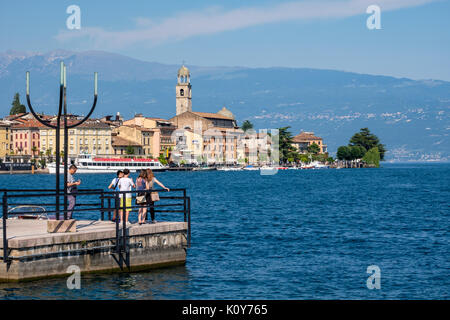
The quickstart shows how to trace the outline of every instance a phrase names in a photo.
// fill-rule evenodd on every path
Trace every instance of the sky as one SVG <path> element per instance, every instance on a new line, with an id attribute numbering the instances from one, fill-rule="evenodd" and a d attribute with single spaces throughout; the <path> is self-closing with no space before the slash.
<path id="1" fill-rule="evenodd" d="M 288 67 L 330 69 L 417 79 L 437 79 L 450 81 L 450 0 L 301 0 L 297 1 L 251 0 L 228 0 L 150 1 L 146 0 L 122 1 L 88 0 L 30 1 L 12 1 L 0 0 L 0 53 L 9 50 L 46 52 L 57 49 L 81 51 L 100 50 L 123 54 L 141 60 L 172 64 L 207 66 Z M 378 5 L 381 10 L 381 29 L 369 30 L 366 23 L 371 14 L 365 12 L 370 5 Z M 71 4 L 80 7 L 80 29 L 67 29 L 66 22 L 70 15 L 65 11 Z"/>

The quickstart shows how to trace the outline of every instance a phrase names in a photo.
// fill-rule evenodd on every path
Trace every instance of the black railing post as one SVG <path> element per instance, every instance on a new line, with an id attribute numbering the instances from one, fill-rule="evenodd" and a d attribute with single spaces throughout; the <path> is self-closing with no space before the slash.
<path id="1" fill-rule="evenodd" d="M 122 237 L 123 237 L 122 242 L 123 251 L 126 252 L 126 212 L 127 212 L 126 207 L 127 194 L 125 191 L 122 195 L 122 224 L 123 222 Z"/>
<path id="2" fill-rule="evenodd" d="M 108 210 L 109 208 L 108 213 L 108 220 L 111 220 L 111 199 L 112 198 L 108 197 L 108 202 L 107 200 L 108 204 Z"/>
<path id="3" fill-rule="evenodd" d="M 104 221 L 104 194 L 102 190 L 101 195 L 101 206 L 100 204 L 101 208 L 101 220 Z"/>
<path id="4" fill-rule="evenodd" d="M 8 214 L 7 194 L 6 191 L 3 196 L 3 261 L 5 264 L 8 260 L 8 246 L 7 233 L 6 235 L 7 230 L 6 226 Z"/>
<path id="5" fill-rule="evenodd" d="M 190 197 L 187 198 L 188 208 L 188 247 L 190 247 L 191 243 L 191 218 L 190 201 Z"/>
<path id="6" fill-rule="evenodd" d="M 115 205 L 116 217 L 115 221 L 116 227 L 116 252 L 119 253 L 120 251 L 120 242 L 119 223 L 119 216 L 120 204 L 119 195 L 116 191 L 115 196 Z"/>
<path id="7" fill-rule="evenodd" d="M 63 158 L 64 166 L 64 220 L 67 220 L 68 216 L 68 195 L 67 197 L 68 189 L 67 185 L 68 179 L 68 152 L 69 154 L 68 145 L 68 139 L 67 116 L 67 112 L 66 89 L 66 71 L 64 65 L 64 77 L 63 100 L 63 114 L 64 126 L 63 130 L 64 136 L 64 148 L 63 146 L 64 152 Z"/>
<path id="8" fill-rule="evenodd" d="M 184 222 L 188 221 L 187 220 L 187 216 L 186 218 L 187 213 L 187 209 L 186 196 L 186 189 L 183 189 L 183 193 L 184 209 Z"/>

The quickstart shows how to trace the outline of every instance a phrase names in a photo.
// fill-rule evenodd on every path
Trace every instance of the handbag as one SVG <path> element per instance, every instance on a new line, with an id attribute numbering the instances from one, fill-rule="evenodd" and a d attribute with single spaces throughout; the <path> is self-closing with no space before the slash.
<path id="1" fill-rule="evenodd" d="M 160 199 L 158 192 L 151 192 L 151 201 L 156 202 L 154 201 L 159 201 Z"/>
<path id="2" fill-rule="evenodd" d="M 136 196 L 136 203 L 138 204 L 142 204 L 146 203 L 146 196 L 144 195 L 140 195 L 142 196 Z"/>

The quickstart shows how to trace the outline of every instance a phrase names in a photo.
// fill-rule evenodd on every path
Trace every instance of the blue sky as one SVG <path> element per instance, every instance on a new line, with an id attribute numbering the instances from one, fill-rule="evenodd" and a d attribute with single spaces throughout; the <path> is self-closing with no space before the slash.
<path id="1" fill-rule="evenodd" d="M 56 49 L 78 50 L 102 50 L 119 53 L 143 60 L 174 64 L 180 64 L 184 59 L 187 65 L 270 67 L 275 66 L 332 69 L 419 79 L 435 79 L 450 80 L 450 0 L 334 0 L 297 1 L 245 0 L 133 1 L 51 1 L 17 1 L 0 2 L 0 50 L 35 51 L 45 52 Z M 81 30 L 68 30 L 66 26 L 66 8 L 73 3 L 81 8 Z M 371 3 L 381 6 L 381 30 L 368 30 L 365 22 L 369 16 L 365 11 Z"/>

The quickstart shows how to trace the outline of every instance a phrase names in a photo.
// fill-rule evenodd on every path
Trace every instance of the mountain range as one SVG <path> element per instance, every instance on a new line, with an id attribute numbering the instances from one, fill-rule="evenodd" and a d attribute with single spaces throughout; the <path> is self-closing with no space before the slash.
<path id="1" fill-rule="evenodd" d="M 438 80 L 419 80 L 353 73 L 344 71 L 301 68 L 268 68 L 188 66 L 191 73 L 193 111 L 216 112 L 225 106 L 234 113 L 239 125 L 245 120 L 250 120 L 257 129 L 290 126 L 294 135 L 302 131 L 311 131 L 324 139 L 330 153 L 334 154 L 338 146 L 347 144 L 352 134 L 367 126 L 387 147 L 386 159 L 390 161 L 450 161 L 449 130 L 450 82 Z M 75 52 L 62 50 L 56 50 L 45 53 L 7 51 L 0 54 L 0 89 L 1 116 L 7 115 L 15 92 L 20 92 L 22 104 L 25 104 L 25 71 L 31 71 L 31 101 L 38 112 L 55 115 L 58 101 L 59 64 L 62 59 L 67 66 L 67 91 L 69 112 L 76 114 L 85 114 L 90 107 L 93 96 L 93 71 L 99 72 L 99 99 L 93 118 L 120 113 L 126 118 L 142 112 L 145 116 L 169 118 L 175 114 L 175 90 L 177 70 L 181 66 L 144 61 L 113 53 L 98 51 Z"/>

